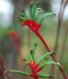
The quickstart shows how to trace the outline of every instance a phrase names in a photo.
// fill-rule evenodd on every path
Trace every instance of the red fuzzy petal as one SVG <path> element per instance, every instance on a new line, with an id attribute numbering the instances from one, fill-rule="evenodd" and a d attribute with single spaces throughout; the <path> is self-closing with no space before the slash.
<path id="1" fill-rule="evenodd" d="M 22 25 L 20 26 L 26 25 L 30 28 L 35 32 L 37 32 L 41 26 L 41 24 L 37 24 L 34 20 L 26 20 L 20 24 Z"/>
<path id="2" fill-rule="evenodd" d="M 41 69 L 40 69 L 38 64 L 37 64 L 33 61 L 32 60 L 29 64 L 30 67 L 32 71 L 33 72 L 37 73 L 41 71 Z"/>
<path id="3" fill-rule="evenodd" d="M 35 79 L 39 79 L 39 78 L 36 73 L 33 73 L 29 76 Z"/>

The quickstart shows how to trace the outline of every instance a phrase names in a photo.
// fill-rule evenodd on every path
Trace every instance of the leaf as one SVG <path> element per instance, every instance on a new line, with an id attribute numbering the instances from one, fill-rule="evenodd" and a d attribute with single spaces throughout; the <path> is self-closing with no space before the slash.
<path id="1" fill-rule="evenodd" d="M 45 14 L 41 16 L 40 23 L 41 24 L 45 18 L 45 17 L 53 15 L 56 15 L 52 12 L 47 12 L 49 13 L 45 13 Z"/>
<path id="2" fill-rule="evenodd" d="M 37 59 L 37 63 L 40 64 L 41 61 L 46 58 L 52 54 L 54 54 L 54 52 L 49 52 L 42 55 L 42 56 Z"/>
<path id="3" fill-rule="evenodd" d="M 15 73 L 21 75 L 29 76 L 29 73 L 23 72 L 24 71 L 14 70 L 9 70 L 6 72 Z"/>
<path id="4" fill-rule="evenodd" d="M 28 56 L 24 59 L 26 62 L 27 63 L 30 61 L 35 59 L 35 51 L 37 46 L 37 42 L 34 46 L 34 47 L 30 52 Z"/>
<path id="5" fill-rule="evenodd" d="M 21 21 L 28 19 L 28 16 L 27 16 L 25 11 L 23 10 L 22 10 L 20 15 L 19 18 L 19 22 L 23 22 Z"/>
<path id="6" fill-rule="evenodd" d="M 40 1 L 38 1 L 34 6 L 32 10 L 32 15 L 34 20 L 35 18 L 35 14 L 36 10 L 40 4 Z"/>
<path id="7" fill-rule="evenodd" d="M 41 11 L 42 13 L 42 9 L 41 8 L 37 8 L 35 14 L 35 21 L 37 18 L 37 16 Z"/>
<path id="8" fill-rule="evenodd" d="M 17 17 L 19 18 L 19 22 L 21 22 L 27 19 L 24 17 Z"/>
<path id="9" fill-rule="evenodd" d="M 32 55 L 32 51 L 30 51 L 30 52 L 26 57 L 24 60 L 26 61 L 26 64 L 30 62 L 32 59 L 33 61 Z"/>
<path id="10" fill-rule="evenodd" d="M 25 10 L 22 10 L 20 16 L 28 17 L 27 16 Z"/>
<path id="11" fill-rule="evenodd" d="M 25 59 L 27 62 L 31 60 L 33 60 L 32 57 L 31 51 L 29 54 Z"/>
<path id="12" fill-rule="evenodd" d="M 32 59 L 35 60 L 35 51 L 37 46 L 37 42 L 35 45 L 34 43 L 34 47 L 31 51 Z"/>
<path id="13" fill-rule="evenodd" d="M 31 20 L 33 18 L 32 13 L 33 4 L 31 4 L 30 7 L 30 14 Z"/>
<path id="14" fill-rule="evenodd" d="M 54 77 L 49 75 L 43 74 L 38 74 L 38 77 L 43 78 L 54 78 Z"/>
<path id="15" fill-rule="evenodd" d="M 33 55 L 33 50 L 30 51 L 31 60 L 33 60 L 34 56 Z"/>
<path id="16" fill-rule="evenodd" d="M 45 66 L 53 64 L 56 65 L 58 65 L 58 63 L 52 60 L 49 60 L 44 63 L 45 64 L 40 65 L 40 67 L 42 70 Z"/>

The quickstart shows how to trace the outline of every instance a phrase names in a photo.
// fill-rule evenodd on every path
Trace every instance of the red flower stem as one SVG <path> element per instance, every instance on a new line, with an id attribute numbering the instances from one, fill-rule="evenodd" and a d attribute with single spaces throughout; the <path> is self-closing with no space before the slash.
<path id="1" fill-rule="evenodd" d="M 40 79 L 38 77 L 34 77 L 34 79 Z"/>
<path id="2" fill-rule="evenodd" d="M 48 52 L 51 52 L 50 48 L 48 46 L 46 41 L 43 40 L 45 39 L 43 39 L 41 34 L 38 32 L 36 34 L 39 38 Z"/>
<path id="3" fill-rule="evenodd" d="M 47 42 L 43 39 L 42 35 L 38 32 L 34 32 L 41 41 L 48 52 L 51 52 L 50 48 L 48 47 Z M 64 79 L 68 79 L 68 78 L 65 72 L 64 71 L 63 67 L 61 65 L 57 65 L 59 66 L 59 69 L 61 73 L 64 78 Z M 55 54 L 52 54 L 51 56 L 54 61 L 58 61 L 57 60 L 55 56 Z"/>
<path id="4" fill-rule="evenodd" d="M 35 79 L 39 79 L 40 78 L 36 75 L 38 74 L 33 71 L 31 75 L 29 76 Z"/>

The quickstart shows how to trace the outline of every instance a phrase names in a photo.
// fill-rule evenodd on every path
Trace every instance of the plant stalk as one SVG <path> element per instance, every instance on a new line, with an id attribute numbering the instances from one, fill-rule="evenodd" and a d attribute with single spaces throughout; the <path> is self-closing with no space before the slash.
<path id="1" fill-rule="evenodd" d="M 65 47 L 67 42 L 68 31 L 68 28 L 66 26 L 65 29 L 66 27 L 63 39 L 62 47 L 60 57 L 60 62 L 62 62 L 65 52 L 64 54 L 65 51 Z"/>
<path id="2" fill-rule="evenodd" d="M 58 17 L 58 22 L 57 29 L 57 33 L 56 38 L 54 51 L 57 52 L 58 46 L 59 37 L 60 33 L 61 25 L 63 18 L 64 11 L 66 7 L 67 3 L 68 2 L 64 3 L 63 4 L 63 0 L 62 0 L 60 9 Z"/>
<path id="3" fill-rule="evenodd" d="M 67 0 L 65 3 L 64 0 L 61 0 L 61 4 L 59 12 L 58 19 L 57 32 L 55 44 L 54 51 L 56 54 L 57 52 L 59 41 L 59 37 L 60 33 L 61 25 L 63 18 L 64 11 L 67 4 Z M 54 74 L 54 68 L 55 68 L 52 64 L 50 71 L 51 72 L 53 72 L 50 74 Z M 56 55 L 55 54 L 55 56 L 56 56 Z"/>

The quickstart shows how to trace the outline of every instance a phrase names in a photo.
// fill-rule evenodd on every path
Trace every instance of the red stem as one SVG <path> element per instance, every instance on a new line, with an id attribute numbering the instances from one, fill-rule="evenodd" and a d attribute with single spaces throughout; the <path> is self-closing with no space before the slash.
<path id="1" fill-rule="evenodd" d="M 39 79 L 39 76 L 38 78 L 37 73 L 33 72 L 31 72 L 33 73 L 29 76 L 35 79 Z"/>
<path id="2" fill-rule="evenodd" d="M 50 48 L 48 47 L 47 42 L 43 39 L 42 35 L 38 32 L 35 32 L 35 33 L 37 36 L 41 41 L 48 52 L 51 52 Z M 64 78 L 64 79 L 68 79 L 68 78 L 65 72 L 64 71 L 63 67 L 60 65 L 59 64 L 59 69 Z M 57 60 L 55 56 L 55 54 L 52 54 L 51 56 L 54 61 L 58 61 Z"/>
<path id="3" fill-rule="evenodd" d="M 43 39 L 41 34 L 38 32 L 36 34 L 39 38 L 48 52 L 51 52 L 50 48 L 48 46 L 46 41 L 43 40 L 45 39 Z"/>

